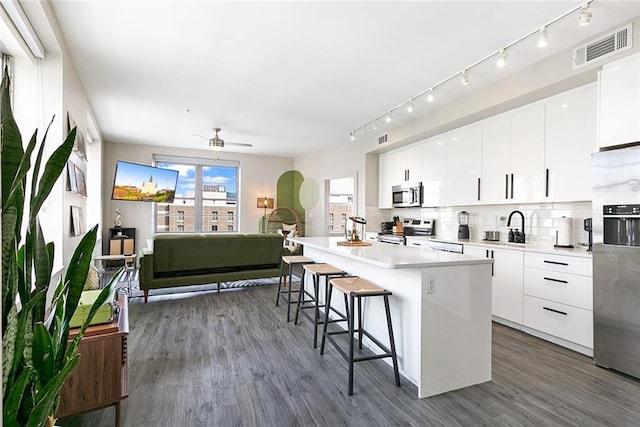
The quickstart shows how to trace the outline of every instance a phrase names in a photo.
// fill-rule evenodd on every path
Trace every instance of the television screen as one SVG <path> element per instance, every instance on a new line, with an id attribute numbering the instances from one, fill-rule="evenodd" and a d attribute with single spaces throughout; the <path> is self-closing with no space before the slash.
<path id="1" fill-rule="evenodd" d="M 174 199 L 179 171 L 126 162 L 124 161 L 117 161 L 112 194 L 112 200 L 122 200 L 152 202 L 172 203 Z"/>

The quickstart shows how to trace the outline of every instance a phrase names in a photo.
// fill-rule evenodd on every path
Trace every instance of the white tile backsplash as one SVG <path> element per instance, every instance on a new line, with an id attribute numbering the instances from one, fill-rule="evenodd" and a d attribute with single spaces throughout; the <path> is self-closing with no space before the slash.
<path id="1" fill-rule="evenodd" d="M 461 206 L 453 208 L 421 208 L 387 209 L 367 208 L 368 231 L 377 231 L 377 223 L 384 221 L 390 221 L 394 215 L 406 218 L 436 219 L 436 236 L 445 239 L 457 239 L 458 217 L 458 212 L 463 211 L 469 212 L 470 240 L 481 240 L 484 236 L 484 231 L 500 231 L 500 241 L 507 241 L 509 228 L 520 228 L 520 215 L 514 215 L 512 219 L 512 227 L 507 227 L 507 220 L 510 213 L 515 210 L 521 211 L 525 218 L 525 232 L 527 242 L 554 245 L 555 237 L 559 219 L 563 217 L 573 218 L 572 244 L 575 246 L 581 243 L 587 244 L 588 234 L 583 227 L 584 219 L 592 216 L 591 202 L 579 202 L 565 203 L 544 203 L 512 205 Z"/>

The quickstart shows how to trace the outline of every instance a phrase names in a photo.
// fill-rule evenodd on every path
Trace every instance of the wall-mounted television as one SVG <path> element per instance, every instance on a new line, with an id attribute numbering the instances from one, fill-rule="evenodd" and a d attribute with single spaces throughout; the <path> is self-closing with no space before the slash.
<path id="1" fill-rule="evenodd" d="M 166 169 L 145 165 L 127 162 L 118 160 L 116 164 L 116 168 L 112 193 L 112 200 L 123 200 L 149 202 L 172 203 L 174 199 L 179 172 L 176 170 Z"/>

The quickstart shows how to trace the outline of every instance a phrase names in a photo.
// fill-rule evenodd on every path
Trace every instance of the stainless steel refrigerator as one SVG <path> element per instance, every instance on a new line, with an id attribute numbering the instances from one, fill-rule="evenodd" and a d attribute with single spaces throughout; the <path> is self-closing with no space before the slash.
<path id="1" fill-rule="evenodd" d="M 640 379 L 640 145 L 592 154 L 593 208 L 593 270 L 594 360 L 597 365 L 616 370 Z"/>

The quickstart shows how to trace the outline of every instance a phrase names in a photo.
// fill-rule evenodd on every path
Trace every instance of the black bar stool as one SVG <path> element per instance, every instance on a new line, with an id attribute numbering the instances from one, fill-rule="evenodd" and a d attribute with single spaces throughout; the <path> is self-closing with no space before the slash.
<path id="1" fill-rule="evenodd" d="M 345 301 L 348 294 L 350 302 L 346 305 L 347 317 L 336 321 L 348 321 L 348 330 L 329 332 L 327 327 L 329 322 L 329 309 L 325 310 L 325 318 L 320 353 L 324 354 L 325 339 L 329 340 L 343 357 L 349 362 L 349 369 L 348 394 L 353 396 L 353 367 L 355 362 L 392 357 L 396 385 L 400 386 L 400 380 L 393 332 L 389 307 L 388 296 L 393 294 L 364 279 L 356 277 L 331 278 L 326 303 L 330 305 L 332 291 L 334 288 L 345 295 Z M 363 328 L 361 305 L 361 298 L 383 296 L 390 343 L 390 350 Z M 360 349 L 362 349 L 362 335 L 366 336 L 380 348 L 385 353 L 354 357 L 354 335 L 357 331 Z M 332 335 L 349 333 L 349 345 L 348 354 L 336 343 Z M 355 329 L 354 313 L 355 309 L 354 305 L 356 298 L 358 303 L 358 329 Z"/>
<path id="2" fill-rule="evenodd" d="M 276 300 L 276 306 L 280 305 L 279 304 L 281 294 L 285 294 L 287 295 L 282 297 L 287 301 L 287 322 L 290 322 L 290 313 L 291 305 L 297 303 L 297 301 L 291 301 L 291 292 L 299 292 L 299 290 L 292 291 L 292 274 L 295 266 L 315 263 L 312 259 L 302 256 L 282 256 L 280 270 L 280 275 Z M 286 277 L 284 274 L 284 268 L 285 264 L 288 265 L 289 286 L 286 286 Z M 287 289 L 283 291 L 282 288 L 283 277 L 285 280 L 285 285 Z M 302 274 L 304 277 L 304 269 Z"/>
<path id="3" fill-rule="evenodd" d="M 326 263 L 315 263 L 313 264 L 307 264 L 303 265 L 303 275 L 301 281 L 296 310 L 296 314 L 294 322 L 297 325 L 298 320 L 301 310 L 314 309 L 314 315 L 312 319 L 305 311 L 301 312 L 314 323 L 314 348 L 317 348 L 317 339 L 318 325 L 323 323 L 318 311 L 321 307 L 326 309 L 327 305 L 319 303 L 319 292 L 320 278 L 325 277 L 325 297 L 328 293 L 329 283 L 330 277 L 342 277 L 348 274 L 338 268 Z M 312 274 L 314 293 L 312 294 L 305 289 L 305 273 Z"/>

